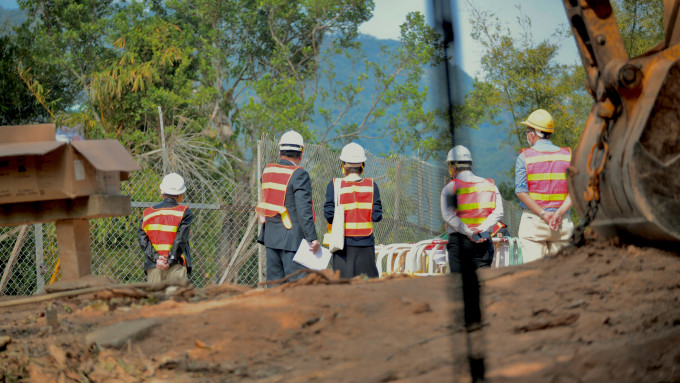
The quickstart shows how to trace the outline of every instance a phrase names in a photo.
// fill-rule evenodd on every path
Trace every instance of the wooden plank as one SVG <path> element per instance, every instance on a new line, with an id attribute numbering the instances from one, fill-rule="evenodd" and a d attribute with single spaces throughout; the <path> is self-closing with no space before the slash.
<path id="1" fill-rule="evenodd" d="M 23 225 L 18 236 L 13 249 L 2 276 L 2 278 L 0 281 L 0 295 L 4 295 L 4 290 L 11 274 L 11 271 L 25 240 L 28 229 L 28 225 Z"/>
<path id="2" fill-rule="evenodd" d="M 70 281 L 91 274 L 90 234 L 88 219 L 66 219 L 64 220 L 57 220 L 55 223 L 58 247 L 58 252 L 61 262 L 61 273 L 63 281 Z"/>
<path id="3" fill-rule="evenodd" d="M 49 222 L 65 219 L 88 219 L 119 216 L 129 215 L 131 212 L 130 197 L 125 195 L 104 195 L 99 194 L 71 199 L 66 199 L 17 203 L 0 205 L 0 226 L 11 226 L 36 223 Z"/>
<path id="4" fill-rule="evenodd" d="M 21 229 L 21 227 L 20 226 L 16 226 L 18 227 L 13 228 L 8 232 L 4 234 L 0 235 L 0 241 L 3 241 L 8 238 L 19 232 Z"/>

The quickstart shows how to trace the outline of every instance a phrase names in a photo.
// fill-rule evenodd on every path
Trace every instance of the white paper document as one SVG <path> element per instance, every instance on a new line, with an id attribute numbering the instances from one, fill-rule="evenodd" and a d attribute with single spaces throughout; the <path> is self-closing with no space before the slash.
<path id="1" fill-rule="evenodd" d="M 331 253 L 328 248 L 320 246 L 316 252 L 312 253 L 309 242 L 307 240 L 303 239 L 293 259 L 293 261 L 298 263 L 310 269 L 319 270 L 326 269 L 330 261 Z"/>

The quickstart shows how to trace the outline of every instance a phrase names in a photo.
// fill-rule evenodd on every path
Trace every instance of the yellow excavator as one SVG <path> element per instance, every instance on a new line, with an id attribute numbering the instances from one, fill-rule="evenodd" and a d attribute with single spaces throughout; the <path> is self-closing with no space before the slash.
<path id="1" fill-rule="evenodd" d="M 628 58 L 609 0 L 563 0 L 586 73 L 586 86 L 595 101 L 579 144 L 574 154 L 568 177 L 569 191 L 575 206 L 584 221 L 574 237 L 582 236 L 583 226 L 588 225 L 603 238 L 619 237 L 623 242 L 671 248 L 677 250 L 680 246 L 680 28 L 679 16 L 680 0 L 664 0 L 664 23 L 665 39 L 646 53 L 634 58 Z"/>

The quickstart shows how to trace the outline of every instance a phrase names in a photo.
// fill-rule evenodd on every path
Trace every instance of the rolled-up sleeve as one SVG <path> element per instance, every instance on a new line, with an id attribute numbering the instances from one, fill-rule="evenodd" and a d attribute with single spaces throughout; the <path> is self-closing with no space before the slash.
<path id="1" fill-rule="evenodd" d="M 520 153 L 516 160 L 515 169 L 515 194 L 520 193 L 528 193 L 527 176 L 525 160 L 524 154 Z"/>

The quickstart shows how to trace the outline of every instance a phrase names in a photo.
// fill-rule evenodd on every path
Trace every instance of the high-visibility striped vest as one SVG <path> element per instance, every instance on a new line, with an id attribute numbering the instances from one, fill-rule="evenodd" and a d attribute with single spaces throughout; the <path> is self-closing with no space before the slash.
<path id="1" fill-rule="evenodd" d="M 493 237 L 497 235 L 501 229 L 506 228 L 507 226 L 507 225 L 499 221 L 493 228 L 491 235 Z M 499 234 L 499 236 L 502 236 L 502 234 Z"/>
<path id="2" fill-rule="evenodd" d="M 459 179 L 453 179 L 454 186 L 453 187 L 457 202 L 456 211 L 460 219 L 464 223 L 470 228 L 474 228 L 480 225 L 492 213 L 496 206 L 496 196 L 494 182 L 490 179 L 485 179 L 479 182 L 466 182 Z"/>
<path id="3" fill-rule="evenodd" d="M 152 207 L 146 208 L 143 212 L 143 217 L 142 228 L 149 238 L 152 245 L 160 256 L 168 257 L 169 253 L 177 234 L 178 227 L 188 207 L 181 205 L 177 205 L 179 206 L 156 209 Z M 183 254 L 180 254 L 181 263 L 186 266 L 186 260 Z"/>
<path id="4" fill-rule="evenodd" d="M 340 189 L 338 197 L 338 203 L 344 208 L 345 214 L 345 236 L 352 237 L 363 237 L 370 236 L 373 230 L 372 217 L 374 188 L 372 179 L 368 178 L 363 179 L 355 182 L 348 182 L 343 179 L 340 183 Z"/>
<path id="5" fill-rule="evenodd" d="M 559 208 L 568 195 L 566 176 L 566 171 L 570 165 L 571 157 L 571 150 L 568 148 L 561 148 L 556 152 L 541 152 L 531 148 L 523 150 L 525 158 L 529 195 L 541 208 Z"/>
<path id="6" fill-rule="evenodd" d="M 261 199 L 255 209 L 259 217 L 260 223 L 265 223 L 267 217 L 272 217 L 280 213 L 284 227 L 288 229 L 292 229 L 292 223 L 285 204 L 286 192 L 289 182 L 293 174 L 298 167 L 293 165 L 282 165 L 270 163 L 265 167 L 262 176 L 262 186 Z"/>

